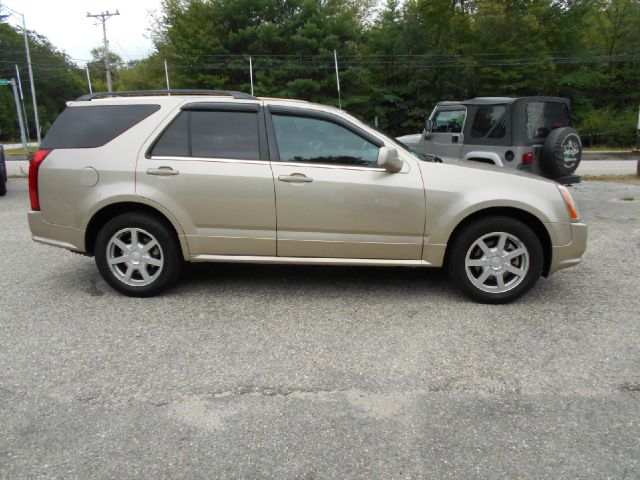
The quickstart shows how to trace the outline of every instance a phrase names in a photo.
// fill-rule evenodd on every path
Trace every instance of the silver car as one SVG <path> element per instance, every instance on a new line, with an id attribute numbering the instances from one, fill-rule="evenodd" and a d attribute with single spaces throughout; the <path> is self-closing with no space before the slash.
<path id="1" fill-rule="evenodd" d="M 150 296 L 162 292 L 178 279 L 184 262 L 208 262 L 415 267 L 446 267 L 455 286 L 477 302 L 508 303 L 530 289 L 540 277 L 578 263 L 585 250 L 587 230 L 567 189 L 551 181 L 481 164 L 462 166 L 423 161 L 399 144 L 339 109 L 300 101 L 254 97 L 240 92 L 214 91 L 128 92 L 87 95 L 71 103 L 49 130 L 31 165 L 29 182 L 31 201 L 30 224 L 33 240 L 94 256 L 98 269 L 108 283 L 125 295 Z"/>

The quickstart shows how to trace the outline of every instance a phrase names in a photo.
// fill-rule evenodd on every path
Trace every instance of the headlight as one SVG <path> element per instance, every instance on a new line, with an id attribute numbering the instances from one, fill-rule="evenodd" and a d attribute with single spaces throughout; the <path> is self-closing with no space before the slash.
<path id="1" fill-rule="evenodd" d="M 568 212 L 570 216 L 571 220 L 575 221 L 579 220 L 580 216 L 574 201 L 568 189 L 562 185 L 558 185 L 558 188 L 567 208 Z"/>

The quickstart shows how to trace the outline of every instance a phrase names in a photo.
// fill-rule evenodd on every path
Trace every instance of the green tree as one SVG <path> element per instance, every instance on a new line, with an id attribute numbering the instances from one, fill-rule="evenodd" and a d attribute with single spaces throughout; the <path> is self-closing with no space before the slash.
<path id="1" fill-rule="evenodd" d="M 39 115 L 42 132 L 45 133 L 48 128 L 65 106 L 66 101 L 74 99 L 86 91 L 86 87 L 81 70 L 63 53 L 58 50 L 44 37 L 34 32 L 29 32 L 29 42 L 36 88 Z M 33 110 L 25 60 L 23 34 L 9 24 L 0 22 L 0 78 L 14 78 L 16 63 L 20 68 L 29 128 L 30 138 L 35 138 L 35 123 L 33 119 Z M 0 87 L 0 137 L 3 141 L 19 139 L 19 132 L 12 92 L 6 87 Z"/>

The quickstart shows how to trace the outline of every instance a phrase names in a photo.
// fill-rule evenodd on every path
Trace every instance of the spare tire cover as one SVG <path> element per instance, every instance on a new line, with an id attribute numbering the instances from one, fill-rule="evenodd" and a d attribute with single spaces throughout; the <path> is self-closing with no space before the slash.
<path id="1" fill-rule="evenodd" d="M 546 139 L 541 153 L 540 162 L 541 169 L 548 175 L 555 178 L 572 174 L 577 168 L 581 160 L 582 150 L 582 144 L 581 139 L 578 133 L 574 128 L 568 127 L 553 129 Z"/>

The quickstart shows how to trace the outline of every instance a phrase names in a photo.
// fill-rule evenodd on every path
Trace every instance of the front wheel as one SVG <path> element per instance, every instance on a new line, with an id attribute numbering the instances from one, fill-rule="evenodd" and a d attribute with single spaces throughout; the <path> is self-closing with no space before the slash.
<path id="1" fill-rule="evenodd" d="M 156 295 L 172 285 L 178 279 L 183 265 L 179 244 L 173 231 L 162 221 L 154 217 L 140 213 L 127 213 L 115 217 L 105 224 L 98 234 L 95 247 L 95 259 L 98 269 L 103 277 L 114 289 L 128 296 L 147 297 Z"/>
<path id="2" fill-rule="evenodd" d="M 510 217 L 498 216 L 480 219 L 465 226 L 454 238 L 447 256 L 447 266 L 449 274 L 455 286 L 471 299 L 483 303 L 507 303 L 516 299 L 532 288 L 541 275 L 543 264 L 543 250 L 537 235 L 525 224 Z"/>

